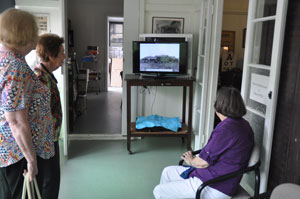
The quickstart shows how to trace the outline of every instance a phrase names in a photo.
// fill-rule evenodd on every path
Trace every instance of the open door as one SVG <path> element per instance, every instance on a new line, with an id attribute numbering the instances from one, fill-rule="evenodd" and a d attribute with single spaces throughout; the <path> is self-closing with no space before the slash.
<path id="1" fill-rule="evenodd" d="M 197 60 L 197 69 L 195 85 L 194 105 L 193 112 L 193 127 L 195 135 L 195 149 L 202 148 L 205 140 L 208 136 L 203 129 L 205 129 L 204 124 L 206 112 L 206 100 L 208 84 L 209 60 L 210 50 L 211 42 L 210 44 L 211 38 L 212 19 L 213 9 L 213 0 L 201 0 L 200 9 L 200 17 L 199 42 Z"/>
<path id="2" fill-rule="evenodd" d="M 242 88 L 241 92 L 246 105 L 247 111 L 246 119 L 249 121 L 254 131 L 255 137 L 255 141 L 261 145 L 261 183 L 260 192 L 266 191 L 267 185 L 273 137 L 273 130 L 275 117 L 279 80 L 285 25 L 287 6 L 288 0 L 249 0 L 248 20 L 247 25 L 246 42 L 243 71 Z"/>

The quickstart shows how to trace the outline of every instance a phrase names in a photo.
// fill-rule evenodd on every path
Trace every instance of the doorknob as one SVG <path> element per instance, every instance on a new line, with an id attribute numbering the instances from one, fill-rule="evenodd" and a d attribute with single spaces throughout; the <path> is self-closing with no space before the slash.
<path id="1" fill-rule="evenodd" d="M 269 99 L 272 99 L 272 91 L 269 91 L 268 95 Z"/>

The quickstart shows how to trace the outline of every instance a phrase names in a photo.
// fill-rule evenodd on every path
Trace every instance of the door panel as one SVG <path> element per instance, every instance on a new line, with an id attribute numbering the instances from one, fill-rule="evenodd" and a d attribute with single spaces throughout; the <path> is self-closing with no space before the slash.
<path id="1" fill-rule="evenodd" d="M 261 18 L 271 16 L 277 15 L 276 14 L 277 0 L 260 0 L 259 2 L 258 0 L 256 7 L 256 11 L 255 18 Z"/>
<path id="2" fill-rule="evenodd" d="M 203 147 L 204 141 L 208 135 L 205 134 L 205 129 L 204 125 L 206 110 L 206 101 L 208 78 L 209 57 L 210 51 L 211 30 L 212 18 L 213 0 L 201 0 L 200 9 L 200 18 L 199 41 L 197 63 L 197 69 L 195 85 L 194 109 L 193 112 L 193 129 L 196 136 L 195 139 L 195 148 L 199 148 Z"/>
<path id="3" fill-rule="evenodd" d="M 252 51 L 251 63 L 254 64 L 258 64 L 263 65 L 270 66 L 271 62 L 272 49 L 273 43 L 274 30 L 275 20 L 272 20 L 268 21 L 264 21 L 255 23 L 254 28 L 254 35 Z"/>
<path id="4" fill-rule="evenodd" d="M 249 0 L 249 4 L 246 39 L 246 44 L 243 71 L 242 90 L 241 92 L 247 108 L 247 114 L 245 118 L 249 121 L 254 131 L 256 144 L 257 143 L 261 145 L 261 184 L 260 191 L 262 192 L 266 191 L 269 169 L 269 168 L 273 135 L 274 121 L 276 109 L 278 85 L 281 62 L 284 31 L 287 6 L 288 0 Z M 252 178 L 254 178 L 249 176 L 243 179 L 243 184 L 246 189 L 250 187 Z"/>

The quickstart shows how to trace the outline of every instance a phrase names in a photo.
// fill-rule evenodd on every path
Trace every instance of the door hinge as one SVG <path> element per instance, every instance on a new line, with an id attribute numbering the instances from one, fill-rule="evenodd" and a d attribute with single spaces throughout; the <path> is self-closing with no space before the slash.
<path id="1" fill-rule="evenodd" d="M 268 95 L 269 99 L 272 99 L 272 91 L 269 91 Z"/>

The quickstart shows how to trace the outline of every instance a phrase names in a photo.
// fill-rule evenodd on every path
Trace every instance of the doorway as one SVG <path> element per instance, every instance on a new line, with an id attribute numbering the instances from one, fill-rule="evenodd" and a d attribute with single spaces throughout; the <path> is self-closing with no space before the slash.
<path id="1" fill-rule="evenodd" d="M 85 95 L 79 96 L 76 101 L 77 109 L 80 110 L 72 127 L 72 130 L 69 136 L 71 140 L 96 140 L 123 139 L 121 134 L 122 112 L 121 105 L 122 107 L 122 76 L 121 78 L 123 67 L 123 49 L 122 45 L 123 41 L 123 17 L 108 17 L 107 32 L 107 45 L 105 48 L 107 58 L 104 63 L 108 66 L 104 70 L 100 68 L 100 74 L 98 79 L 91 75 L 91 69 L 87 72 L 86 72 L 84 80 Z M 91 82 L 91 78 L 103 82 L 101 78 L 105 79 L 105 88 L 100 87 L 100 91 L 97 89 L 90 89 L 92 85 L 89 84 L 98 82 Z M 96 52 L 96 64 L 100 63 L 98 47 L 92 50 Z M 81 59 L 79 68 L 87 68 L 88 65 Z M 80 72 L 79 76 L 83 76 Z M 102 122 L 98 122 L 100 118 Z"/>
<path id="2" fill-rule="evenodd" d="M 108 92 L 109 91 L 117 90 L 122 91 L 123 77 L 123 18 L 121 17 L 108 17 L 107 22 L 108 26 L 107 33 L 107 77 Z"/>
<path id="3" fill-rule="evenodd" d="M 218 77 L 217 90 L 222 87 L 234 87 L 241 91 L 242 78 L 243 68 L 243 64 L 245 48 L 245 42 L 247 22 L 247 16 L 249 0 L 243 0 L 236 2 L 232 3 L 232 0 L 224 0 L 223 16 L 222 25 L 221 39 L 220 54 L 220 59 L 218 73 Z M 214 127 L 220 122 L 219 118 L 215 114 Z"/>
<path id="4" fill-rule="evenodd" d="M 273 136 L 273 132 L 277 100 L 277 96 L 279 77 L 281 62 L 287 4 L 288 0 L 270 0 L 266 1 L 252 0 L 248 2 L 244 3 L 243 6 L 249 6 L 247 13 L 247 27 L 245 31 L 243 28 L 243 35 L 246 35 L 245 44 L 245 50 L 243 60 L 241 93 L 245 103 L 247 111 L 245 118 L 250 124 L 254 132 L 255 142 L 260 145 L 261 151 L 260 158 L 262 163 L 260 167 L 261 175 L 260 192 L 266 191 L 267 185 Z M 220 64 L 225 64 L 228 70 L 234 62 L 234 58 L 231 54 L 236 54 L 236 50 L 231 48 L 236 48 L 237 43 L 230 47 L 230 41 L 236 41 L 235 36 L 231 30 L 226 30 L 226 45 L 221 45 L 217 42 L 212 46 L 219 49 L 219 53 L 212 55 L 212 59 L 220 60 L 219 54 L 226 55 L 224 60 L 231 63 L 226 63 L 222 60 L 219 65 L 215 64 L 210 75 L 211 80 L 209 84 L 208 95 L 215 99 L 215 96 L 219 81 L 218 74 L 221 74 Z M 224 12 L 226 7 L 232 4 L 236 8 L 236 1 L 230 0 L 217 1 L 216 7 L 214 27 L 222 27 L 221 23 L 226 13 L 222 13 L 224 4 Z M 254 179 L 250 176 L 242 180 L 242 186 L 250 193 L 254 192 L 249 183 Z M 214 121 L 214 110 L 208 110 L 209 117 L 206 122 L 211 130 L 214 125 L 210 125 L 209 119 Z M 222 34 L 222 29 L 217 28 L 211 34 Z M 209 100 L 208 107 L 212 107 L 213 100 Z M 217 36 L 211 41 L 221 41 Z M 232 15 L 232 9 L 227 12 Z M 217 10 L 222 6 L 222 10 Z M 223 48 L 220 50 L 220 46 Z"/>

